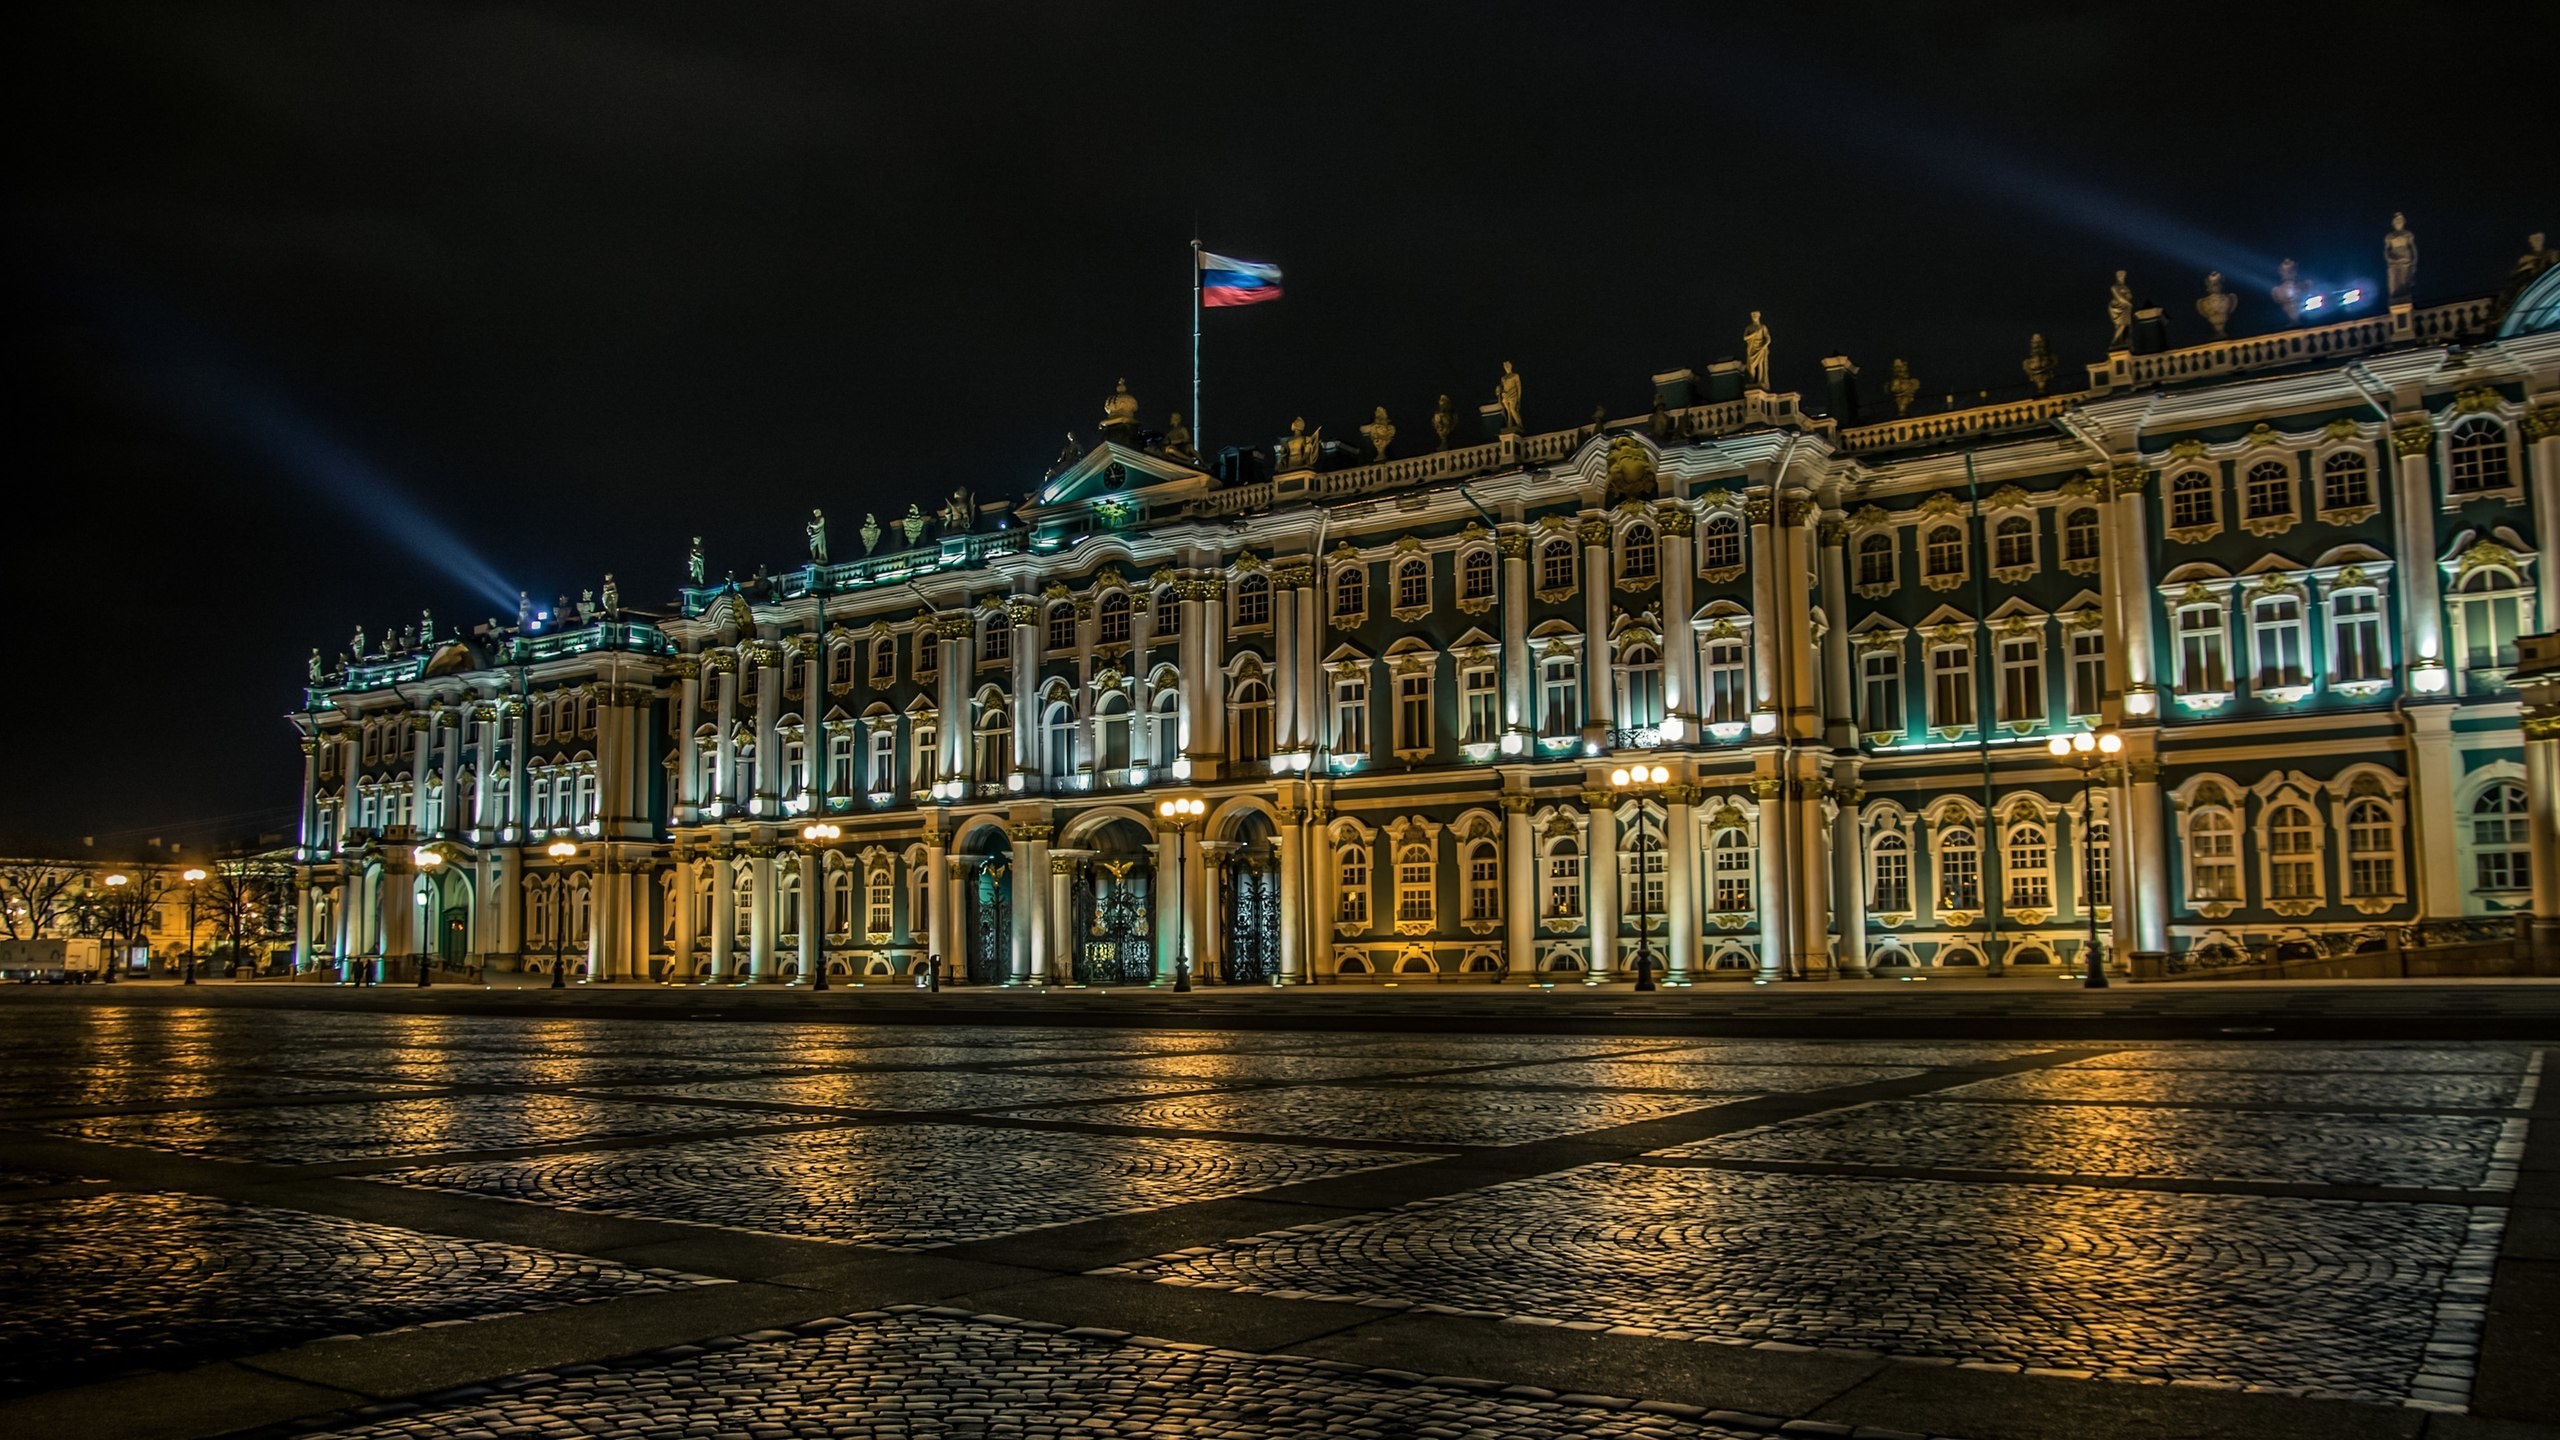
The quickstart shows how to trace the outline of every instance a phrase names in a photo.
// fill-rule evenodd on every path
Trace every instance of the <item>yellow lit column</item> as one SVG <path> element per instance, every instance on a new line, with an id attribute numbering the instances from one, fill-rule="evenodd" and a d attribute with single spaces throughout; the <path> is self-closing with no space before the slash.
<path id="1" fill-rule="evenodd" d="M 1505 848 L 1504 857 L 1506 968 L 1513 977 L 1532 978 L 1536 975 L 1535 930 L 1537 919 L 1537 888 L 1541 863 L 1529 813 L 1536 802 L 1526 790 L 1526 772 L 1505 772 L 1501 804 L 1504 812 Z"/>
<path id="2" fill-rule="evenodd" d="M 1842 754 L 1832 760 L 1832 788 L 1833 810 L 1829 826 L 1829 842 L 1833 917 L 1838 939 L 1836 955 L 1840 973 L 1845 978 L 1864 978 L 1870 971 L 1866 931 L 1865 884 L 1862 829 L 1859 812 L 1864 793 L 1859 781 L 1860 760 L 1855 754 Z"/>
<path id="3" fill-rule="evenodd" d="M 710 936 L 710 955 L 713 978 L 725 983 L 737 979 L 734 951 L 736 912 L 734 851 L 724 845 L 712 849 L 713 885 Z"/>
<path id="4" fill-rule="evenodd" d="M 2400 562 L 2395 572 L 2400 582 L 2404 629 L 2403 655 L 2407 659 L 2410 689 L 2419 695 L 2442 694 L 2448 687 L 2437 555 L 2437 515 L 2430 469 L 2437 438 L 2432 422 L 2420 412 L 2396 422 L 2391 436 L 2399 467 L 2394 513 Z"/>
<path id="5" fill-rule="evenodd" d="M 693 882 L 695 861 L 690 852 L 679 848 L 672 852 L 672 882 L 669 903 L 674 912 L 673 935 L 670 948 L 671 962 L 671 978 L 680 983 L 692 980 L 695 967 L 693 944 L 698 920 L 696 913 L 697 899 Z"/>
<path id="6" fill-rule="evenodd" d="M 1586 707 L 1586 746 L 1605 742 L 1605 731 L 1613 726 L 1613 686 L 1608 662 L 1613 654 L 1610 632 L 1611 608 L 1610 522 L 1595 516 L 1582 521 L 1577 532 L 1583 548 L 1582 581 L 1585 601 L 1584 692 Z"/>
<path id="7" fill-rule="evenodd" d="M 1595 982 L 1609 979 L 1617 968 L 1618 912 L 1618 829 L 1615 812 L 1616 795 L 1604 786 L 1587 789 L 1582 796 L 1588 814 L 1589 836 L 1584 906 L 1590 927 L 1590 957 L 1588 978 Z"/>
<path id="8" fill-rule="evenodd" d="M 1504 754 L 1527 753 L 1538 725 L 1538 705 L 1534 690 L 1533 658 L 1526 638 L 1532 597 L 1528 586 L 1530 537 L 1522 532 L 1506 530 L 1496 536 L 1496 545 L 1501 557 L 1504 690 Z"/>
<path id="9" fill-rule="evenodd" d="M 764 981 L 773 977 L 775 960 L 774 949 L 777 930 L 775 847 L 768 843 L 755 843 L 745 849 L 749 859 L 749 952 L 747 969 L 750 979 Z M 760 757 L 758 769 L 760 777 L 768 770 Z M 759 780 L 760 796 L 763 783 Z"/>
<path id="10" fill-rule="evenodd" d="M 1750 784 L 1756 800 L 1756 852 L 1760 893 L 1757 897 L 1760 932 L 1760 979 L 1765 982 L 1781 980 L 1787 975 L 1790 910 L 1786 886 L 1789 853 L 1786 781 L 1781 775 L 1763 773 Z M 1775 764 L 1774 755 L 1765 763 Z"/>
<path id="11" fill-rule="evenodd" d="M 1279 815 L 1280 967 L 1283 984 L 1303 984 L 1308 972 L 1306 905 L 1309 890 L 1306 869 L 1309 858 L 1309 836 L 1303 807 L 1295 803 L 1295 785 L 1284 785 Z"/>
<path id="12" fill-rule="evenodd" d="M 1657 510 L 1656 521 L 1662 552 L 1660 564 L 1663 591 L 1661 660 L 1663 664 L 1665 739 L 1677 743 L 1699 740 L 1704 716 L 1698 694 L 1698 647 L 1691 619 L 1694 606 L 1695 563 L 1693 553 L 1694 516 L 1679 504 L 1666 502 Z"/>
<path id="13" fill-rule="evenodd" d="M 782 692 L 779 646 L 759 641 L 745 650 L 757 670 L 755 721 L 755 761 L 751 794 L 751 812 L 758 817 L 772 817 L 779 813 L 779 786 L 782 770 L 778 730 Z"/>
<path id="14" fill-rule="evenodd" d="M 800 983 L 812 983 L 824 962 L 823 947 L 824 930 L 823 897 L 824 878 L 820 847 L 814 843 L 799 848 L 796 858 L 800 878 L 798 911 L 799 937 L 798 952 Z"/>
<path id="15" fill-rule="evenodd" d="M 2545 405 L 2526 414 L 2521 429 L 2530 444 L 2529 486 L 2536 538 L 2560 535 L 2560 405 Z M 2538 618 L 2545 629 L 2560 626 L 2560 566 L 2546 560 L 2536 566 Z M 2538 915 L 2554 913 L 2537 908 Z M 2550 541 L 2540 540 L 2547 550 Z"/>
<path id="16" fill-rule="evenodd" d="M 2529 703 L 2521 720 L 2525 741 L 2532 896 L 2532 916 L 2528 938 L 2533 974 L 2560 974 L 2560 710 L 2547 703 Z M 2548 691 L 2549 686 L 2535 685 L 2531 689 Z"/>
<path id="17" fill-rule="evenodd" d="M 1665 788 L 1662 797 L 1665 811 L 1666 919 L 1666 966 L 1673 981 L 1688 982 L 1701 967 L 1704 932 L 1698 900 L 1699 878 L 1695 804 L 1701 794 L 1697 786 L 1684 782 Z"/>

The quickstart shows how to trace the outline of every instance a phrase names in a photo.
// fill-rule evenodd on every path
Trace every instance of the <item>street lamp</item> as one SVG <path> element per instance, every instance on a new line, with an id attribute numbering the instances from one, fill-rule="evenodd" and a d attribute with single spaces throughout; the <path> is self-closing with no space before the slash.
<path id="1" fill-rule="evenodd" d="M 2108 989 L 2094 900 L 2096 847 L 2088 842 L 2088 828 L 2094 824 L 2093 787 L 2102 769 L 2122 750 L 2123 740 L 2112 726 L 2103 726 L 2095 732 L 2083 731 L 2067 736 L 2055 735 L 2048 740 L 2048 752 L 2056 759 L 2080 771 L 2083 803 L 2082 822 L 2083 873 L 2081 903 L 2087 918 L 2089 932 L 2084 960 L 2084 989 Z"/>
<path id="2" fill-rule="evenodd" d="M 420 931 L 423 942 L 417 961 L 416 987 L 424 988 L 431 984 L 429 947 L 434 943 L 436 923 L 432 904 L 421 924 Z M 442 852 L 427 846 L 419 846 L 413 852 L 414 862 L 422 872 L 433 873 L 446 862 Z"/>
<path id="3" fill-rule="evenodd" d="M 813 851 L 822 847 L 824 843 L 841 837 L 841 828 L 835 824 L 821 822 L 804 826 L 800 837 Z M 812 991 L 824 991 L 828 989 L 826 958 L 824 954 L 824 932 L 822 927 L 817 941 L 812 948 L 814 954 L 810 984 Z M 825 916 L 825 900 L 821 892 L 809 904 L 812 923 L 823 927 Z"/>
<path id="4" fill-rule="evenodd" d="M 195 946 L 197 886 L 207 875 L 201 868 L 190 868 L 181 873 L 187 887 L 187 943 L 182 983 L 191 986 L 197 983 L 195 960 Z"/>
<path id="5" fill-rule="evenodd" d="M 114 933 L 120 938 L 126 935 L 128 928 L 122 906 L 111 899 L 108 914 Z M 118 956 L 114 963 L 104 967 L 105 973 L 104 983 L 115 983 L 118 978 L 117 971 L 129 962 L 129 943 L 124 954 Z M 129 877 L 121 873 L 111 873 L 103 879 L 112 892 L 118 891 L 129 882 Z"/>
<path id="6" fill-rule="evenodd" d="M 1191 991 L 1187 925 L 1187 887 L 1185 881 L 1186 842 L 1189 831 L 1203 821 L 1206 809 L 1205 802 L 1194 796 L 1162 800 L 1157 807 L 1160 819 L 1173 828 L 1176 838 L 1177 872 L 1177 954 L 1174 989 L 1178 993 Z"/>
<path id="7" fill-rule="evenodd" d="M 552 933 L 554 961 L 549 988 L 558 989 L 565 988 L 564 956 L 568 914 L 568 887 L 560 884 L 557 888 L 558 901 L 553 919 Z M 577 855 L 579 849 L 575 843 L 562 839 L 551 842 L 546 848 L 546 854 L 556 861 L 564 861 Z"/>
<path id="8" fill-rule="evenodd" d="M 1650 950 L 1649 868 L 1648 859 L 1653 844 L 1649 819 L 1640 802 L 1637 811 L 1635 854 L 1637 858 L 1636 893 L 1639 944 L 1635 965 L 1635 991 L 1652 991 L 1658 989 L 1652 977 L 1654 966 Z M 1614 769 L 1610 778 L 1614 792 L 1635 797 L 1640 801 L 1658 794 L 1671 778 L 1667 767 L 1639 765 Z M 1607 938 L 1594 936 L 1595 947 L 1609 942 Z"/>

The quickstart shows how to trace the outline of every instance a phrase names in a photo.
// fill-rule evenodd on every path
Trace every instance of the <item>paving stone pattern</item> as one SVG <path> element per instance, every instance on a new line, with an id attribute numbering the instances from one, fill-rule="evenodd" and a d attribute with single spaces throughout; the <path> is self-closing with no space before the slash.
<path id="1" fill-rule="evenodd" d="M 906 1311 L 855 1315 L 813 1334 L 773 1332 L 573 1375 L 544 1378 L 495 1395 L 324 1433 L 350 1440 L 479 1440 L 483 1437 L 660 1440 L 737 1436 L 766 1440 L 855 1440 L 890 1436 L 1117 1437 L 1222 1437 L 1226 1440 L 1292 1440 L 1296 1437 L 1431 1437 L 1448 1440 L 1760 1440 L 1758 1433 L 1700 1422 L 1691 1406 L 1642 1410 L 1502 1393 L 1496 1387 L 1422 1383 L 1348 1364 L 1268 1356 L 1034 1323 Z"/>
<path id="2" fill-rule="evenodd" d="M 479 1318 L 703 1283 L 699 1277 L 640 1270 L 513 1245 L 464 1240 L 278 1208 L 235 1204 L 186 1195 L 146 1192 L 0 1203 L 0 1393 L 272 1349 L 343 1334 L 367 1334 L 434 1322 Z"/>
<path id="3" fill-rule="evenodd" d="M 2505 1123 L 2494 1117 L 2184 1110 L 2105 1106 L 2025 1107 L 1921 1101 L 1883 1101 L 1665 1150 L 1672 1157 L 1805 1161 L 1896 1169 L 1959 1169 L 2069 1175 L 2193 1178 L 2462 1190 L 2493 1185 Z"/>
<path id="4" fill-rule="evenodd" d="M 2438 1047 L 2367 1045 L 2349 1047 L 2278 1044 L 2239 1046 L 2162 1044 L 2157 1046 L 2128 1048 L 2072 1063 L 2079 1069 L 2189 1069 L 2235 1071 L 2298 1071 L 2308 1073 L 2521 1072 L 2531 1051 L 2525 1047 L 2485 1045 L 2454 1050 Z"/>
<path id="5" fill-rule="evenodd" d="M 217 1158 L 279 1164 L 323 1163 L 409 1155 L 507 1149 L 654 1134 L 737 1128 L 741 1124 L 796 1123 L 784 1116 L 748 1116 L 735 1109 L 646 1104 L 535 1094 L 425 1096 L 373 1101 L 111 1116 L 46 1122 L 41 1128 L 76 1137 Z"/>
<path id="6" fill-rule="evenodd" d="M 358 1088 L 348 1083 L 233 1070 L 194 1074 L 161 1072 L 139 1067 L 127 1069 L 70 1069 L 51 1065 L 41 1069 L 0 1075 L 0 1110 L 157 1105 L 171 1102 L 276 1098 Z"/>
<path id="7" fill-rule="evenodd" d="M 2111 1380 L 2213 1382 L 2389 1401 L 2408 1399 L 2427 1360 L 2443 1284 L 2473 1231 L 2466 1207 L 2142 1192 L 2066 1186 L 1906 1182 L 1606 1164 L 1107 1269 L 1165 1283 L 1311 1298 L 1431 1305 L 1589 1328 L 1621 1325 L 1672 1338 L 1868 1350 L 1899 1356 L 2073 1370 L 2099 1363 Z"/>
<path id="8" fill-rule="evenodd" d="M 920 1249 L 1119 1214 L 1135 1213 L 1413 1161 L 1417 1156 L 1281 1145 L 915 1124 L 732 1139 L 393 1171 L 369 1177 L 387 1183 L 494 1196 L 559 1207 L 900 1249 Z"/>
<path id="9" fill-rule="evenodd" d="M 2252 1105 L 2298 1105 L 2337 1108 L 2501 1108 L 2515 1102 L 2521 1075 L 2464 1072 L 2307 1074 L 2259 1071 L 2213 1071 L 2193 1069 L 2056 1069 L 2023 1072 L 1979 1081 L 1938 1093 L 1942 1099 Z"/>
<path id="10" fill-rule="evenodd" d="M 1015 1117 L 1182 1130 L 1429 1144 L 1510 1145 L 1553 1138 L 1681 1113 L 1738 1097 L 1572 1090 L 1515 1090 L 1411 1084 L 1358 1087 L 1342 1085 L 1292 1087 L 1185 1096 L 1111 1104 L 1011 1112 Z"/>
<path id="11" fill-rule="evenodd" d="M 696 1099 L 765 1101 L 856 1110 L 979 1110 L 1043 1105 L 1082 1100 L 1113 1101 L 1127 1096 L 1196 1090 L 1202 1082 L 1178 1079 L 1075 1075 L 1028 1072 L 995 1074 L 943 1071 L 866 1071 L 850 1073 L 819 1073 L 648 1087 L 650 1094 L 680 1095 Z"/>
<path id="12" fill-rule="evenodd" d="M 1804 1064 L 1740 1064 L 1675 1057 L 1553 1062 L 1444 1077 L 1448 1083 L 1529 1088 L 1552 1086 L 1642 1089 L 1729 1094 L 1797 1092 L 1913 1076 L 1923 1072 L 1909 1068 Z M 1443 1077 L 1426 1077 L 1405 1083 L 1442 1084 Z"/>

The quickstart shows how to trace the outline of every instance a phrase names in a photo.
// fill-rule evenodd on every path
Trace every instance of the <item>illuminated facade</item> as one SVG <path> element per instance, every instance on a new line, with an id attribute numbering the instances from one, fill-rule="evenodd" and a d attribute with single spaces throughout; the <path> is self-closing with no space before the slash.
<path id="1" fill-rule="evenodd" d="M 1204 982 L 1623 978 L 1645 942 L 1677 981 L 1929 972 L 2054 975 L 2080 963 L 2092 906 L 2115 958 L 2156 951 L 2177 964 L 2372 948 L 2416 922 L 2517 912 L 2531 903 L 2516 646 L 2560 605 L 2538 545 L 2560 500 L 2560 332 L 2499 334 L 2501 316 L 2552 312 L 2554 272 L 2515 302 L 2423 305 L 2181 349 L 2117 352 L 2056 393 L 1883 420 L 1859 412 L 1852 367 L 1833 359 L 1828 414 L 1748 385 L 1737 363 L 1657 376 L 1651 414 L 1551 433 L 1510 433 L 1489 405 L 1447 449 L 1381 461 L 1300 437 L 1210 464 L 1140 428 L 1125 390 L 1106 408 L 1104 438 L 1018 501 L 911 514 L 858 558 L 684 590 L 672 614 L 592 613 L 359 660 L 313 684 L 306 712 L 302 927 L 307 960 L 436 952 L 452 963 L 730 980 L 903 975 L 935 953 L 954 982 L 1166 982 L 1184 953 Z M 2126 748 L 2093 788 L 2045 752 L 2050 735 L 2114 724 Z M 1667 777 L 1640 795 L 1610 782 L 1636 759 Z M 1187 830 L 1158 817 L 1171 796 L 1206 802 Z"/>

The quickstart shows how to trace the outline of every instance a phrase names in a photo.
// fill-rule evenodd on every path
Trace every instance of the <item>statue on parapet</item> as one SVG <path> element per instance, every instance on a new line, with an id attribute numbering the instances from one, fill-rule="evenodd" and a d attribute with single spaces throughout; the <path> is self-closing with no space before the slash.
<path id="1" fill-rule="evenodd" d="M 702 537 L 696 534 L 692 538 L 687 561 L 687 568 L 690 584 L 696 588 L 705 585 L 705 560 Z"/>
<path id="2" fill-rule="evenodd" d="M 604 577 L 601 595 L 601 610 L 608 619 L 618 616 L 621 609 L 619 588 L 613 573 L 608 571 Z"/>
<path id="3" fill-rule="evenodd" d="M 1772 333 L 1762 320 L 1762 312 L 1753 310 L 1742 336 L 1744 350 L 1743 365 L 1747 388 L 1765 392 L 1771 390 L 1772 362 L 1771 357 Z"/>
<path id="4" fill-rule="evenodd" d="M 2408 229 L 2404 213 L 2395 212 L 2383 241 L 2388 297 L 2392 304 L 2408 302 L 2412 297 L 2418 262 L 2418 248 L 2415 234 Z"/>
<path id="5" fill-rule="evenodd" d="M 1451 447 L 1457 424 L 1457 411 L 1449 395 L 1442 394 L 1433 413 L 1431 422 L 1437 441 L 1437 449 L 1444 452 Z"/>
<path id="6" fill-rule="evenodd" d="M 2197 312 L 2210 325 L 2214 340 L 2226 339 L 2228 323 L 2237 306 L 2237 296 L 2225 290 L 2222 274 L 2210 271 L 2205 278 L 2206 292 L 2196 303 Z"/>
<path id="7" fill-rule="evenodd" d="M 2286 323 L 2299 323 L 2304 292 L 2299 280 L 2296 262 L 2289 257 L 2280 262 L 2278 283 L 2268 292 Z"/>
<path id="8" fill-rule="evenodd" d="M 1388 454 L 1388 449 L 1397 432 L 1383 406 L 1373 408 L 1373 418 L 1370 423 L 1359 428 L 1361 434 L 1371 443 L 1373 463 L 1386 461 Z"/>
<path id="9" fill-rule="evenodd" d="M 1525 435 L 1523 380 L 1511 361 L 1504 361 L 1502 374 L 1496 382 L 1495 398 L 1504 416 L 1504 434 Z"/>
<path id="10" fill-rule="evenodd" d="M 947 536 L 966 533 L 972 528 L 976 513 L 973 496 L 964 488 L 956 487 L 950 498 L 938 513 L 942 534 Z"/>
<path id="11" fill-rule="evenodd" d="M 307 676 L 309 681 L 316 684 L 323 679 L 323 663 L 321 651 L 314 647 L 309 653 L 307 661 Z"/>
<path id="12" fill-rule="evenodd" d="M 909 546 L 919 545 L 929 522 L 917 503 L 911 502 L 909 512 L 897 522 L 904 532 Z"/>
<path id="13" fill-rule="evenodd" d="M 858 532 L 866 555 L 874 552 L 883 532 L 874 512 L 866 512 L 863 523 Z"/>
<path id="14" fill-rule="evenodd" d="M 1303 417 L 1296 417 L 1291 423 L 1289 436 L 1281 442 L 1278 469 L 1283 472 L 1290 472 L 1315 469 L 1321 452 L 1321 426 L 1310 437 Z"/>
<path id="15" fill-rule="evenodd" d="M 827 525 L 822 509 L 812 507 L 811 518 L 804 527 L 807 538 L 809 558 L 813 564 L 823 565 L 829 563 L 827 538 Z"/>
<path id="16" fill-rule="evenodd" d="M 2127 279 L 2127 271 L 2118 269 L 2110 289 L 2106 310 L 2112 328 L 2107 348 L 2111 351 L 2124 350 L 2130 347 L 2130 331 L 2136 309 L 2134 296 Z"/>
<path id="17" fill-rule="evenodd" d="M 2039 396 L 2046 393 L 2059 368 L 2046 339 L 2040 332 L 2031 335 L 2029 355 L 2020 363 L 2022 369 Z"/>
<path id="18" fill-rule="evenodd" d="M 1897 358 L 1891 362 L 1890 376 L 1886 388 L 1894 402 L 1897 418 L 1908 415 L 1920 389 L 1920 385 L 1905 359 Z"/>

